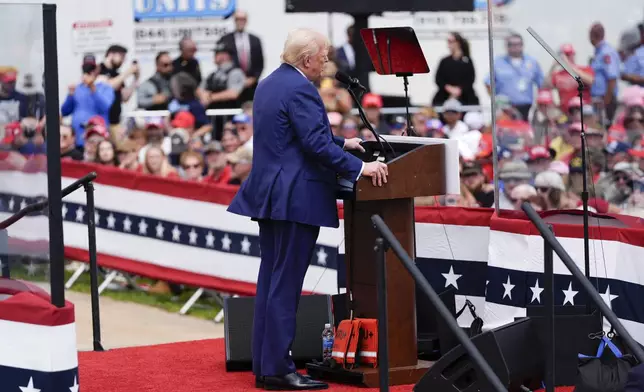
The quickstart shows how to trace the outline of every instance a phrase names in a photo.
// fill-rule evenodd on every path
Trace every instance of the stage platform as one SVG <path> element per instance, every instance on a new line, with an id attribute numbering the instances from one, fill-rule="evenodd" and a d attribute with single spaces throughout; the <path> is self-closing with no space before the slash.
<path id="1" fill-rule="evenodd" d="M 225 352 L 224 339 L 213 339 L 160 345 L 115 349 L 104 352 L 79 352 L 80 387 L 82 391 L 119 392 L 127 391 L 148 392 L 170 391 L 175 392 L 218 391 L 232 392 L 251 391 L 259 391 L 254 386 L 254 376 L 249 372 L 225 372 Z M 378 389 L 362 388 L 351 386 L 332 384 L 328 391 L 378 391 Z M 390 387 L 391 392 L 412 391 L 413 385 Z M 570 392 L 573 388 L 557 388 L 557 392 Z"/>

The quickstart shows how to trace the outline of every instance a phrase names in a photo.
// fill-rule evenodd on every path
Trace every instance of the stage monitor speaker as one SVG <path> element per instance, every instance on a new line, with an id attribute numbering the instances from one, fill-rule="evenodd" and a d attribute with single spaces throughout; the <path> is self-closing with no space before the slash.
<path id="1" fill-rule="evenodd" d="M 543 371 L 543 357 L 537 343 L 536 335 L 532 323 L 528 317 L 493 330 L 487 331 L 471 339 L 503 384 L 508 386 L 508 390 L 516 390 L 522 385 L 535 389 L 540 387 Z M 484 391 L 492 389 L 488 381 L 466 353 L 463 347 L 459 345 L 440 358 L 414 387 L 414 392 L 465 392 Z"/>
<path id="2" fill-rule="evenodd" d="M 224 300 L 224 316 L 226 363 L 226 371 L 246 371 L 252 369 L 252 356 L 251 352 L 254 305 L 255 297 L 229 297 Z M 300 300 L 296 319 L 297 325 L 295 338 L 291 350 L 291 354 L 297 365 L 302 366 L 306 363 L 315 360 L 322 360 L 322 344 L 321 335 L 326 323 L 332 323 L 331 302 L 331 297 L 327 295 L 303 295 Z"/>
<path id="3" fill-rule="evenodd" d="M 412 10 L 416 12 L 424 11 L 431 12 L 465 12 L 474 10 L 474 0 L 399 0 L 395 1 L 387 0 L 327 0 L 323 1 L 313 0 L 286 0 L 286 7 L 285 9 L 287 13 L 307 12 L 322 12 L 326 13 L 333 12 L 353 14 L 372 14 L 391 11 L 392 12 L 398 11 L 405 12 Z"/>
<path id="4" fill-rule="evenodd" d="M 595 339 L 590 339 L 588 335 L 602 331 L 603 326 L 602 317 L 598 310 L 591 314 L 586 314 L 586 306 L 555 306 L 555 386 L 566 386 L 575 385 L 577 377 L 578 359 L 577 355 L 580 353 L 590 355 L 596 352 L 599 341 Z M 545 306 L 529 306 L 527 310 L 527 315 L 533 322 L 541 351 L 546 348 L 545 325 Z"/>
<path id="5" fill-rule="evenodd" d="M 416 315 L 419 358 L 427 360 L 436 360 L 443 354 L 450 350 L 458 344 L 455 337 L 445 323 L 439 316 L 435 308 L 422 290 L 416 287 Z M 439 296 L 454 318 L 456 314 L 455 303 L 455 289 L 451 287 L 440 293 Z"/>

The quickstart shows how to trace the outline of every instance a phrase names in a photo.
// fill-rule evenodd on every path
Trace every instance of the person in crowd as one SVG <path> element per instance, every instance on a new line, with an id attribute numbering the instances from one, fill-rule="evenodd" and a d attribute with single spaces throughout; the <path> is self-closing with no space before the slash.
<path id="1" fill-rule="evenodd" d="M 526 160 L 529 168 L 532 173 L 538 173 L 547 170 L 549 166 L 552 161 L 552 155 L 550 150 L 546 148 L 541 145 L 536 145 L 528 148 L 527 158 Z"/>
<path id="2" fill-rule="evenodd" d="M 341 136 L 341 128 L 343 121 L 343 115 L 337 112 L 327 112 L 329 122 L 333 135 L 337 136 Z"/>
<path id="3" fill-rule="evenodd" d="M 120 140 L 124 134 L 124 130 L 120 125 L 121 120 L 122 104 L 127 103 L 133 94 L 138 83 L 139 75 L 139 66 L 135 60 L 124 73 L 119 73 L 119 69 L 124 63 L 127 53 L 127 49 L 120 45 L 111 45 L 106 51 L 104 60 L 100 65 L 99 74 L 105 77 L 106 81 L 112 88 L 114 92 L 114 99 L 110 109 L 109 115 L 110 133 L 115 140 Z M 134 76 L 134 83 L 126 87 L 125 83 L 130 76 Z"/>
<path id="4" fill-rule="evenodd" d="M 166 130 L 164 122 L 160 119 L 152 119 L 145 125 L 145 136 L 147 144 L 139 150 L 139 162 L 144 162 L 147 154 L 147 150 L 152 147 L 158 147 L 162 149 L 166 158 L 172 152 L 172 147 L 170 138 L 166 136 Z"/>
<path id="5" fill-rule="evenodd" d="M 596 22 L 591 27 L 589 33 L 590 42 L 595 49 L 594 56 L 591 62 L 591 66 L 595 76 L 590 92 L 594 103 L 604 112 L 603 122 L 606 126 L 612 122 L 617 106 L 617 100 L 618 88 L 617 81 L 620 75 L 620 60 L 617 52 L 605 39 L 605 31 L 604 26 L 600 23 Z"/>
<path id="6" fill-rule="evenodd" d="M 513 204 L 514 210 L 522 210 L 522 204 L 525 202 L 533 202 L 538 195 L 536 189 L 532 185 L 528 184 L 522 184 L 515 187 L 512 191 L 510 195 L 510 200 Z M 543 208 L 538 209 L 542 210 Z"/>
<path id="7" fill-rule="evenodd" d="M 435 114 L 433 113 L 429 114 L 429 110 L 425 110 L 428 108 L 423 108 L 416 113 L 412 114 L 412 125 L 416 134 L 422 137 L 428 137 L 429 130 L 427 127 L 427 123 L 430 118 L 432 118 L 431 114 Z"/>
<path id="8" fill-rule="evenodd" d="M 477 162 L 464 162 L 461 174 L 463 184 L 475 199 L 478 206 L 486 208 L 492 207 L 494 204 L 494 186 L 486 182 L 486 179 L 481 167 Z"/>
<path id="9" fill-rule="evenodd" d="M 225 125 L 221 140 L 222 146 L 224 149 L 225 153 L 230 153 L 238 149 L 242 144 L 237 130 L 233 124 L 231 123 Z"/>
<path id="10" fill-rule="evenodd" d="M 534 88 L 541 88 L 544 80 L 544 76 L 540 66 L 535 58 L 523 53 L 523 39 L 521 35 L 513 33 L 506 39 L 507 55 L 496 58 L 494 62 L 494 69 L 496 89 L 496 95 L 502 95 L 508 97 L 510 103 L 521 115 L 524 121 L 529 120 L 529 113 L 533 103 L 534 95 Z M 492 94 L 489 74 L 485 81 L 489 93 Z"/>
<path id="11" fill-rule="evenodd" d="M 347 26 L 346 35 L 347 40 L 342 46 L 335 48 L 335 59 L 338 69 L 346 73 L 350 76 L 355 78 L 357 75 L 355 71 L 356 69 L 356 63 L 355 52 L 353 44 L 354 29 L 354 25 Z"/>
<path id="12" fill-rule="evenodd" d="M 246 101 L 241 104 L 241 108 L 242 112 L 250 116 L 252 116 L 253 110 L 253 101 Z"/>
<path id="13" fill-rule="evenodd" d="M 427 120 L 425 124 L 426 132 L 426 137 L 435 138 L 445 138 L 446 136 L 443 130 L 444 125 L 438 118 L 432 118 Z"/>
<path id="14" fill-rule="evenodd" d="M 207 77 L 205 87 L 202 98 L 202 104 L 209 109 L 222 109 L 239 108 L 241 102 L 240 97 L 245 88 L 245 84 L 246 76 L 243 70 L 234 62 L 233 57 L 234 49 L 223 42 L 219 42 L 215 48 L 215 62 L 217 69 Z M 215 139 L 220 138 L 220 133 L 223 126 L 224 118 L 220 116 L 214 118 L 214 127 L 219 135 L 215 135 Z"/>
<path id="15" fill-rule="evenodd" d="M 204 168 L 204 159 L 202 155 L 196 152 L 192 151 L 187 151 L 181 154 L 180 159 L 181 177 L 186 180 L 199 182 L 203 180 Z"/>
<path id="16" fill-rule="evenodd" d="M 60 151 L 61 159 L 68 159 L 78 161 L 83 161 L 83 153 L 76 148 L 75 137 L 74 129 L 70 126 L 61 124 L 60 129 Z"/>
<path id="17" fill-rule="evenodd" d="M 119 163 L 119 169 L 126 170 L 135 172 L 139 172 L 143 169 L 138 159 L 138 151 L 136 143 L 132 139 L 128 138 L 120 142 L 117 146 L 116 153 L 117 151 L 117 160 Z"/>
<path id="18" fill-rule="evenodd" d="M 325 77 L 320 81 L 319 92 L 327 112 L 338 112 L 344 115 L 349 113 L 352 108 L 353 103 L 350 95 L 346 89 L 338 87 L 338 83 L 333 77 Z"/>
<path id="19" fill-rule="evenodd" d="M 631 151 L 630 145 L 626 143 L 614 141 L 606 145 L 604 150 L 605 150 L 607 160 L 606 163 L 606 168 L 611 171 L 615 165 L 621 162 L 625 162 L 629 163 L 632 161 L 632 157 L 629 154 L 630 149 Z"/>
<path id="20" fill-rule="evenodd" d="M 83 152 L 84 156 L 84 161 L 93 162 L 96 157 L 98 144 L 102 141 L 109 139 L 109 132 L 106 126 L 103 118 L 99 116 L 91 117 L 83 127 L 84 131 L 84 148 Z"/>
<path id="21" fill-rule="evenodd" d="M 630 162 L 620 162 L 615 164 L 610 173 L 610 183 L 606 187 L 602 189 L 602 193 L 597 195 L 609 203 L 617 206 L 623 209 L 634 190 L 634 180 L 638 179 L 641 175 Z"/>
<path id="22" fill-rule="evenodd" d="M 362 105 L 364 109 L 366 118 L 370 123 L 378 134 L 384 135 L 389 134 L 390 130 L 388 126 L 381 113 L 381 110 L 383 106 L 383 101 L 381 96 L 373 93 L 366 93 L 362 98 Z"/>
<path id="23" fill-rule="evenodd" d="M 471 56 L 469 42 L 462 36 L 458 33 L 452 31 L 448 36 L 447 43 L 450 54 L 442 59 L 438 66 L 435 79 L 438 90 L 432 101 L 432 106 L 440 106 L 449 99 L 457 99 L 464 105 L 479 105 L 479 100 L 473 88 L 475 77 L 475 70 Z"/>
<path id="24" fill-rule="evenodd" d="M 240 96 L 242 102 L 253 100 L 254 94 L 260 77 L 264 68 L 264 58 L 261 40 L 255 35 L 251 34 L 246 31 L 246 27 L 248 22 L 248 15 L 246 11 L 238 10 L 234 13 L 235 31 L 225 35 L 219 41 L 233 50 L 232 56 L 240 68 L 244 71 L 246 78 L 244 85 L 245 87 Z"/>
<path id="25" fill-rule="evenodd" d="M 128 140 L 132 141 L 136 147 L 137 153 L 144 147 L 148 144 L 147 135 L 146 130 L 142 128 L 135 128 L 129 133 Z"/>
<path id="26" fill-rule="evenodd" d="M 570 74 L 560 66 L 558 62 L 554 61 L 544 83 L 545 88 L 557 90 L 559 100 L 559 107 L 563 113 L 567 113 L 569 102 L 576 98 L 577 104 L 579 104 L 578 95 L 578 83 Z M 583 102 L 587 104 L 592 103 L 589 86 L 593 85 L 594 79 L 594 70 L 589 66 L 578 65 L 575 60 L 575 48 L 570 44 L 563 44 L 559 50 L 560 57 L 568 67 L 575 71 L 580 77 L 585 87 L 582 94 Z"/>
<path id="27" fill-rule="evenodd" d="M 238 148 L 235 152 L 228 154 L 227 158 L 228 162 L 231 166 L 231 175 L 230 179 L 229 184 L 235 185 L 239 185 L 247 179 L 250 174 L 252 167 L 252 151 L 244 148 Z"/>
<path id="28" fill-rule="evenodd" d="M 26 117 L 13 127 L 13 138 L 11 142 L 12 149 L 25 155 L 44 154 L 46 153 L 45 135 L 44 129 L 39 127 L 39 123 L 37 119 L 33 117 Z"/>
<path id="29" fill-rule="evenodd" d="M 68 90 L 68 94 L 61 107 L 61 112 L 62 116 L 72 116 L 72 123 L 76 136 L 76 145 L 81 151 L 84 147 L 84 143 L 86 139 L 83 124 L 87 123 L 89 119 L 98 116 L 102 118 L 104 128 L 109 122 L 109 114 L 113 103 L 115 99 L 114 89 L 108 83 L 97 81 L 100 69 L 97 64 L 94 56 L 88 55 L 84 57 L 82 68 L 83 75 L 81 83 L 77 85 L 71 85 Z"/>
<path id="30" fill-rule="evenodd" d="M 162 51 L 157 54 L 155 59 L 156 73 L 139 86 L 137 90 L 137 102 L 140 109 L 147 110 L 167 110 L 169 102 L 172 98 L 172 92 L 170 88 L 170 79 L 172 76 L 172 61 L 168 52 Z"/>
<path id="31" fill-rule="evenodd" d="M 393 121 L 390 127 L 390 134 L 396 136 L 401 136 L 406 135 L 407 129 L 407 121 L 405 117 L 403 116 L 396 116 Z"/>
<path id="32" fill-rule="evenodd" d="M 359 133 L 362 140 L 365 141 L 377 141 L 377 139 L 373 133 L 368 128 L 364 127 L 362 128 L 361 128 Z"/>
<path id="33" fill-rule="evenodd" d="M 216 141 L 213 141 L 204 147 L 204 155 L 207 171 L 205 178 L 205 182 L 220 185 L 228 185 L 232 176 L 232 169 L 228 164 L 226 154 L 221 143 Z"/>
<path id="34" fill-rule="evenodd" d="M 116 152 L 114 144 L 109 140 L 102 140 L 97 144 L 95 157 L 94 162 L 101 165 L 105 165 L 110 166 L 119 167 L 119 163 Z"/>
<path id="35" fill-rule="evenodd" d="M 217 66 L 217 70 L 210 74 L 206 80 L 204 99 L 202 103 L 210 109 L 235 108 L 239 108 L 241 103 L 239 99 L 245 85 L 245 76 L 244 71 L 235 64 L 232 56 L 234 50 L 223 43 L 219 43 L 215 49 L 215 63 Z"/>
<path id="36" fill-rule="evenodd" d="M 171 120 L 178 112 L 185 111 L 190 112 L 194 117 L 196 130 L 195 134 L 201 136 L 212 132 L 213 127 L 207 115 L 204 107 L 198 99 L 197 85 L 194 83 L 194 79 L 186 73 L 181 73 L 174 75 L 171 79 L 171 89 L 175 98 L 169 103 L 169 110 L 171 113 Z"/>
<path id="37" fill-rule="evenodd" d="M 24 75 L 23 87 L 21 91 L 27 100 L 27 117 L 33 117 L 39 121 L 38 127 L 42 128 L 44 127 L 45 107 L 45 97 L 43 92 L 37 88 L 34 79 L 34 75 L 30 73 Z M 44 90 L 44 76 L 43 74 L 42 90 Z"/>
<path id="38" fill-rule="evenodd" d="M 533 177 L 526 163 L 520 160 L 513 160 L 504 163 L 501 167 L 499 173 L 499 178 L 503 183 L 502 191 L 499 195 L 499 209 L 513 209 L 513 204 L 511 201 L 511 195 L 514 188 L 519 185 L 524 184 L 529 184 Z"/>
<path id="39" fill-rule="evenodd" d="M 176 169 L 171 166 L 163 149 L 158 146 L 153 145 L 146 148 L 145 157 L 143 164 L 143 173 L 166 178 L 180 178 Z"/>
<path id="40" fill-rule="evenodd" d="M 633 145 L 640 144 L 642 137 L 644 134 L 644 107 L 640 106 L 633 106 L 626 109 L 624 120 L 624 127 L 627 134 L 629 143 Z"/>
<path id="41" fill-rule="evenodd" d="M 442 129 L 445 134 L 451 138 L 457 138 L 469 132 L 469 128 L 462 120 L 462 112 L 463 112 L 461 103 L 455 99 L 450 99 L 445 101 L 442 108 L 442 116 L 444 125 Z"/>
<path id="42" fill-rule="evenodd" d="M 356 117 L 352 116 L 348 116 L 343 119 L 340 128 L 340 134 L 338 135 L 346 139 L 356 138 L 361 136 L 358 128 L 360 124 Z"/>
<path id="43" fill-rule="evenodd" d="M 29 107 L 27 97 L 16 90 L 17 70 L 12 67 L 4 67 L 0 69 L 0 125 L 19 122 L 24 118 L 28 117 L 29 113 Z"/>
<path id="44" fill-rule="evenodd" d="M 537 189 L 538 195 L 543 201 L 546 206 L 545 210 L 572 209 L 576 208 L 576 203 L 572 206 L 566 196 L 566 189 L 561 175 L 552 171 L 545 171 L 536 175 L 534 182 L 534 187 Z"/>
<path id="45" fill-rule="evenodd" d="M 531 121 L 533 133 L 532 139 L 532 143 L 538 145 L 548 145 L 552 136 L 552 131 L 556 126 L 556 122 L 563 114 L 559 108 L 554 103 L 553 95 L 551 90 L 543 89 L 538 92 L 536 103 L 536 107 Z"/>
<path id="46" fill-rule="evenodd" d="M 253 124 L 252 117 L 242 113 L 234 116 L 231 122 L 235 125 L 241 144 L 242 144 L 240 148 L 244 149 L 250 152 L 252 157 L 253 147 Z"/>
<path id="47" fill-rule="evenodd" d="M 621 59 L 623 62 L 623 68 L 621 74 L 621 79 L 631 84 L 635 85 L 644 86 L 644 45 L 642 45 L 639 29 L 635 27 L 626 30 L 620 37 L 619 51 Z"/>
<path id="48" fill-rule="evenodd" d="M 175 75 L 182 73 L 186 74 L 191 77 L 195 86 L 201 86 L 202 78 L 199 62 L 196 58 L 197 45 L 190 37 L 186 36 L 179 41 L 179 47 L 180 55 L 172 63 L 172 74 Z M 173 91 L 173 95 L 176 96 Z"/>

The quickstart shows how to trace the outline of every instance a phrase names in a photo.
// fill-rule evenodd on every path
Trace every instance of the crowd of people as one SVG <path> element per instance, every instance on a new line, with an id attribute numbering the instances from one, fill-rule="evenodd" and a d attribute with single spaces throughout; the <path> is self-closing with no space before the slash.
<path id="1" fill-rule="evenodd" d="M 448 35 L 449 55 L 441 59 L 434 75 L 438 89 L 430 106 L 416 111 L 410 121 L 417 136 L 457 139 L 461 156 L 461 195 L 419 198 L 417 205 L 448 205 L 490 207 L 494 205 L 492 157 L 495 144 L 498 158 L 499 202 L 502 209 L 516 209 L 527 199 L 540 210 L 579 208 L 582 181 L 581 148 L 582 121 L 585 129 L 591 208 L 599 212 L 637 213 L 644 205 L 641 193 L 644 182 L 644 150 L 641 137 L 644 129 L 644 25 L 627 28 L 615 46 L 604 39 L 605 31 L 600 23 L 589 28 L 589 42 L 596 50 L 590 65 L 576 64 L 574 46 L 567 44 L 560 47 L 561 57 L 577 72 L 586 86 L 581 102 L 577 96 L 577 82 L 555 63 L 546 73 L 536 59 L 524 52 L 522 36 L 513 33 L 506 40 L 507 53 L 495 59 L 494 70 L 497 135 L 493 138 L 489 117 L 470 108 L 481 103 L 473 87 L 476 75 L 467 40 L 457 32 Z M 235 30 L 217 43 L 213 59 L 217 67 L 211 75 L 202 75 L 195 42 L 186 36 L 179 43 L 180 55 L 174 60 L 167 51 L 156 54 L 156 72 L 141 82 L 138 62 L 125 67 L 128 49 L 116 44 L 108 47 L 101 63 L 92 55 L 85 56 L 81 65 L 82 81 L 70 87 L 61 107 L 60 146 L 62 158 L 90 162 L 150 175 L 219 184 L 239 185 L 249 175 L 253 152 L 253 93 L 265 68 L 261 39 L 247 31 L 248 14 L 240 10 L 234 14 Z M 17 69 L 0 67 L 0 123 L 4 124 L 3 145 L 26 156 L 45 152 L 44 97 L 26 77 L 24 89 L 16 89 Z M 330 51 L 324 75 L 318 86 L 333 134 L 347 138 L 360 137 L 367 141 L 376 139 L 359 117 L 352 115 L 353 103 L 350 95 L 333 76 L 339 70 L 355 74 L 355 52 L 352 45 L 353 27 L 347 28 L 347 43 Z M 411 135 L 405 116 L 383 116 L 383 97 L 371 91 L 360 98 L 368 122 L 381 135 Z M 122 106 L 135 96 L 140 110 L 168 110 L 168 117 L 124 119 Z M 227 118 L 206 116 L 206 109 L 240 109 L 241 113 Z M 623 81 L 631 86 L 620 92 L 617 84 Z M 484 80 L 488 88 L 492 84 L 489 75 Z"/>

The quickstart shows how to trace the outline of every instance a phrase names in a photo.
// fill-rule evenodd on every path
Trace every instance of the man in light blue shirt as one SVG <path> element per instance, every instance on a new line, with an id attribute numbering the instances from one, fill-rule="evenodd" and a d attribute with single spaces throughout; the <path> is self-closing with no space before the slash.
<path id="1" fill-rule="evenodd" d="M 621 76 L 622 80 L 635 85 L 644 86 L 644 46 L 642 43 L 640 33 L 636 26 L 625 31 L 621 36 L 619 49 L 621 58 L 624 62 Z"/>
<path id="2" fill-rule="evenodd" d="M 541 68 L 536 59 L 523 53 L 523 38 L 518 34 L 514 33 L 508 37 L 506 41 L 507 47 L 507 55 L 496 58 L 494 64 L 494 73 L 496 88 L 495 94 L 508 97 L 511 105 L 519 111 L 525 120 L 528 120 L 528 116 L 534 100 L 534 88 L 540 88 L 544 80 L 544 76 Z M 490 76 L 488 75 L 485 80 L 488 91 L 491 95 Z"/>
<path id="3" fill-rule="evenodd" d="M 589 35 L 590 41 L 595 48 L 595 52 L 590 65 L 594 72 L 595 78 L 590 91 L 594 103 L 604 109 L 605 113 L 605 126 L 612 121 L 617 105 L 617 98 L 618 90 L 617 81 L 620 76 L 621 61 L 617 52 L 612 46 L 605 41 L 605 31 L 603 26 L 599 23 L 594 23 L 591 27 Z"/>
<path id="4" fill-rule="evenodd" d="M 92 55 L 85 57 L 83 63 L 83 71 L 82 82 L 75 86 L 70 86 L 68 95 L 62 105 L 61 110 L 62 117 L 72 115 L 72 126 L 76 135 L 76 146 L 81 150 L 84 146 L 84 135 L 85 131 L 83 125 L 92 117 L 98 115 L 104 118 L 106 124 L 109 124 L 109 112 L 112 104 L 115 98 L 115 94 L 113 89 L 109 84 L 95 81 L 99 73 L 99 69 Z"/>

